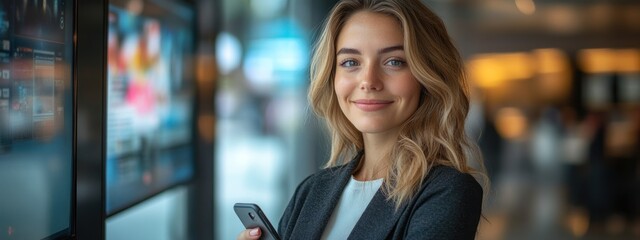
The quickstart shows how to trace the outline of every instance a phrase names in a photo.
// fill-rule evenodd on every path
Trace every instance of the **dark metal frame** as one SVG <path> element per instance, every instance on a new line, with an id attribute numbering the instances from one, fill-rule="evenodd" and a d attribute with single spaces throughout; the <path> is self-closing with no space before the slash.
<path id="1" fill-rule="evenodd" d="M 75 108 L 75 164 L 76 170 L 75 174 L 76 194 L 75 214 L 73 233 L 73 239 L 105 239 L 105 220 L 104 201 L 105 197 L 104 164 L 105 103 L 106 81 L 106 62 L 107 4 L 106 0 L 77 0 L 75 11 L 75 27 L 76 31 L 74 36 L 75 54 L 74 62 Z"/>

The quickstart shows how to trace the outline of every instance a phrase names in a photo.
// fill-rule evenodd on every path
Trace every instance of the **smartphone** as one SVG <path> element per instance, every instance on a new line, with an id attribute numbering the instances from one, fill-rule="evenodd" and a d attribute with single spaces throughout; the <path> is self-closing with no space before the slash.
<path id="1" fill-rule="evenodd" d="M 251 228 L 260 227 L 262 234 L 260 239 L 265 240 L 281 240 L 277 232 L 258 205 L 253 203 L 236 203 L 234 206 L 234 210 L 236 214 L 239 218 L 243 224 L 245 228 Z"/>

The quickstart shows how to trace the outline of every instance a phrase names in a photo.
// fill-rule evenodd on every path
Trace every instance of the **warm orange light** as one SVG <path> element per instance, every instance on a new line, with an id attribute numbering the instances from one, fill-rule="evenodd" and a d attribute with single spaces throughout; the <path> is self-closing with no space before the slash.
<path id="1" fill-rule="evenodd" d="M 601 48 L 603 49 L 589 49 L 581 50 L 578 54 L 578 62 L 580 67 L 584 72 L 593 74 L 600 73 L 633 73 L 640 72 L 640 50 L 634 49 L 624 49 L 618 50 Z"/>
<path id="2" fill-rule="evenodd" d="M 495 117 L 496 128 L 498 132 L 503 138 L 508 139 L 519 139 L 525 136 L 528 126 L 528 121 L 521 110 L 516 108 L 510 107 L 506 107 L 508 108 L 503 108 L 498 111 Z"/>
<path id="3" fill-rule="evenodd" d="M 565 53 L 558 49 L 538 49 L 533 51 L 533 55 L 537 62 L 537 75 L 535 79 L 539 94 L 543 99 L 550 100 L 560 100 L 570 95 L 571 87 L 571 72 L 569 60 Z"/>
<path id="4" fill-rule="evenodd" d="M 469 61 L 468 68 L 471 79 L 479 86 L 485 88 L 491 88 L 501 85 L 504 81 L 511 80 L 528 79 L 532 77 L 533 73 L 533 62 L 531 56 L 526 53 L 508 53 L 504 54 L 491 54 L 477 55 Z"/>
<path id="5" fill-rule="evenodd" d="M 541 74 L 554 73 L 559 73 L 569 71 L 569 65 L 567 56 L 559 49 L 550 48 L 548 49 L 538 49 L 533 51 L 533 54 L 536 59 L 537 63 L 537 72 Z"/>
<path id="6" fill-rule="evenodd" d="M 507 73 L 510 78 L 515 80 L 520 79 L 528 79 L 532 77 L 533 73 L 533 68 L 534 62 L 530 54 L 519 52 L 514 53 L 509 53 L 498 56 L 501 62 L 501 64 L 507 72 Z"/>
<path id="7" fill-rule="evenodd" d="M 580 67 L 584 72 L 593 74 L 600 73 L 611 73 L 616 71 L 616 54 L 615 50 L 602 48 L 603 49 L 585 49 L 578 52 L 578 63 Z"/>
<path id="8" fill-rule="evenodd" d="M 196 79 L 201 84 L 207 83 L 214 82 L 218 73 L 216 60 L 214 55 L 210 54 L 201 54 L 195 59 L 197 60 Z"/>
<path id="9" fill-rule="evenodd" d="M 616 51 L 616 66 L 617 72 L 622 73 L 636 73 L 640 72 L 640 51 L 635 49 L 622 49 Z"/>
<path id="10" fill-rule="evenodd" d="M 567 226 L 571 232 L 574 237 L 580 238 L 584 236 L 588 230 L 589 226 L 589 218 L 588 214 L 585 210 L 579 209 L 574 209 L 568 213 L 566 221 Z"/>
<path id="11" fill-rule="evenodd" d="M 536 9 L 535 4 L 533 1 L 534 0 L 515 0 L 516 7 L 517 7 L 519 11 L 526 15 L 530 15 L 534 14 Z"/>
<path id="12" fill-rule="evenodd" d="M 493 58 L 489 56 L 484 57 L 478 57 L 470 61 L 468 65 L 470 75 L 474 82 L 480 87 L 485 88 L 489 88 L 497 86 L 507 78 L 505 71 L 501 68 L 500 63 Z"/>

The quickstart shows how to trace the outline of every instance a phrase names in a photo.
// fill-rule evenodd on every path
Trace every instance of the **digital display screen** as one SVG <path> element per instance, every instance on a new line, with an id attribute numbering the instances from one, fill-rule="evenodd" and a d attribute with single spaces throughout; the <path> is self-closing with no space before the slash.
<path id="1" fill-rule="evenodd" d="M 0 5 L 0 239 L 50 239 L 70 236 L 72 214 L 73 164 L 73 92 L 72 86 L 73 40 L 73 1 L 58 0 L 50 1 L 15 0 L 1 0 Z"/>
<path id="2" fill-rule="evenodd" d="M 612 89 L 613 75 L 611 74 L 591 74 L 587 75 L 583 78 L 582 95 L 582 100 L 585 105 L 589 108 L 597 109 L 606 107 L 613 103 L 613 98 L 614 98 Z"/>
<path id="3" fill-rule="evenodd" d="M 133 7 L 113 1 L 109 7 L 108 22 L 108 75 L 107 96 L 106 213 L 111 214 L 117 212 L 177 184 L 190 180 L 193 173 L 193 147 L 192 143 L 194 100 L 192 55 L 194 34 L 192 24 L 193 15 L 190 8 L 168 1 L 139 1 L 140 5 Z"/>
<path id="4" fill-rule="evenodd" d="M 620 74 L 617 84 L 617 90 L 619 94 L 619 99 L 621 103 L 625 104 L 636 105 L 640 105 L 640 73 L 627 73 L 625 74 Z"/>

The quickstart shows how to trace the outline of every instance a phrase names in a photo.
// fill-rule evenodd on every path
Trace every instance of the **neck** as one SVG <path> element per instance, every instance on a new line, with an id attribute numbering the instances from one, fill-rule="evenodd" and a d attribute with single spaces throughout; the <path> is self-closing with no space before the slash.
<path id="1" fill-rule="evenodd" d="M 354 174 L 354 178 L 360 181 L 366 181 L 384 178 L 389 167 L 390 167 L 390 163 L 387 158 L 388 153 L 390 152 L 393 146 L 397 141 L 397 133 L 391 134 L 371 134 L 363 133 L 364 147 L 364 155 L 361 161 L 359 169 Z"/>

